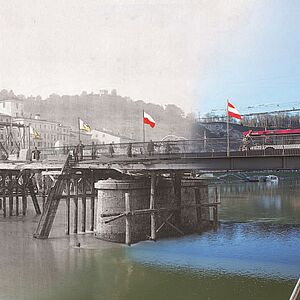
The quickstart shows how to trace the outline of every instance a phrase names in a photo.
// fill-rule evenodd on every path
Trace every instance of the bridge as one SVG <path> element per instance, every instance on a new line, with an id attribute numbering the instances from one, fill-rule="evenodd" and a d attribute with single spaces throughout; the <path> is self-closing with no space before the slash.
<path id="1" fill-rule="evenodd" d="M 82 152 L 77 153 L 74 146 L 55 148 L 41 149 L 41 158 L 37 161 L 28 161 L 19 159 L 0 161 L 0 198 L 2 203 L 3 216 L 6 217 L 6 201 L 8 197 L 8 216 L 20 215 L 19 205 L 22 200 L 22 214 L 26 215 L 27 201 L 27 196 L 31 197 L 37 214 L 42 214 L 34 236 L 38 238 L 48 238 L 61 199 L 65 200 L 67 212 L 67 228 L 66 233 L 70 235 L 71 202 L 74 201 L 74 233 L 78 232 L 78 221 L 79 211 L 81 208 L 81 232 L 87 232 L 87 200 L 90 204 L 90 230 L 94 232 L 95 216 L 95 201 L 96 197 L 95 182 L 109 178 L 124 180 L 137 176 L 151 181 L 151 202 L 150 208 L 141 209 L 143 214 L 150 214 L 153 218 L 153 228 L 152 237 L 156 234 L 155 215 L 171 210 L 177 220 L 181 210 L 187 207 L 182 205 L 181 198 L 181 183 L 185 176 L 194 172 L 221 171 L 287 170 L 293 170 L 300 169 L 300 148 L 293 148 L 289 145 L 283 145 L 278 149 L 238 150 L 243 142 L 239 140 L 230 141 L 231 148 L 229 154 L 226 150 L 227 146 L 226 139 L 216 139 L 168 141 L 154 142 L 151 148 L 148 143 L 128 143 L 104 145 L 85 145 Z M 168 178 L 173 184 L 174 202 L 171 207 L 152 208 L 158 184 L 158 178 Z M 212 203 L 205 201 L 200 204 L 191 204 L 197 210 L 201 207 L 212 207 L 216 216 L 218 202 Z M 110 222 L 122 217 L 128 216 L 127 212 L 121 214 L 111 215 Z M 182 231 L 168 220 L 164 224 L 168 224 L 176 227 L 178 232 Z M 40 208 L 38 197 L 42 198 L 42 208 Z M 196 188 L 195 194 L 200 195 Z M 77 206 L 80 198 L 81 205 Z"/>
<path id="2" fill-rule="evenodd" d="M 227 151 L 227 143 L 226 138 L 211 138 L 213 139 L 169 141 L 162 141 L 154 142 L 154 151 L 149 153 L 147 149 L 149 143 L 132 143 L 112 144 L 113 149 L 113 153 L 109 153 L 109 145 L 85 145 L 82 155 L 76 163 L 74 160 L 73 153 L 74 147 L 70 147 L 46 149 L 41 149 L 43 161 L 24 164 L 23 168 L 29 167 L 34 165 L 37 168 L 50 168 L 61 167 L 64 163 L 58 158 L 64 155 L 70 154 L 72 167 L 78 169 L 92 169 L 99 170 L 112 169 L 121 172 L 165 171 L 171 170 L 190 171 L 188 170 L 209 171 L 249 171 L 272 170 L 295 170 L 300 169 L 300 147 L 291 148 L 294 145 L 276 144 L 282 149 L 275 149 L 271 147 L 253 150 L 238 150 L 242 144 L 242 140 L 234 140 L 230 141 L 231 148 L 229 154 Z M 130 146 L 131 151 L 127 152 Z"/>

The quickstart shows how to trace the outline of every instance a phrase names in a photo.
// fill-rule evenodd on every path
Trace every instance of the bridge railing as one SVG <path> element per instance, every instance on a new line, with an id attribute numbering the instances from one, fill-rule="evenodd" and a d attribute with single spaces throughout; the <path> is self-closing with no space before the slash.
<path id="1" fill-rule="evenodd" d="M 189 140 L 171 141 L 153 141 L 152 148 L 150 142 L 145 142 L 101 144 L 84 145 L 82 152 L 75 146 L 69 146 L 41 149 L 41 159 L 58 159 L 61 155 L 71 154 L 74 159 L 77 152 L 78 159 L 94 159 L 105 158 L 109 159 L 118 157 L 122 158 L 129 157 L 160 157 L 164 158 L 180 156 L 181 157 L 226 157 L 228 154 L 233 157 L 240 156 L 267 156 L 300 155 L 300 143 L 296 145 L 294 137 L 287 137 L 279 139 L 275 142 L 271 143 L 266 143 L 265 139 L 254 139 L 251 144 L 246 144 L 242 138 L 230 139 L 230 152 L 227 154 L 227 139 L 226 138 L 213 138 Z"/>
<path id="2" fill-rule="evenodd" d="M 217 153 L 225 153 L 227 148 L 227 142 L 226 138 L 212 138 L 210 139 L 205 139 L 173 141 L 153 141 L 153 146 L 148 142 L 121 143 L 84 145 L 82 153 L 84 159 L 88 159 L 119 157 L 137 157 L 160 156 L 172 156 L 190 154 L 188 155 L 204 154 L 209 156 L 213 156 Z M 77 154 L 80 160 L 81 153 L 76 146 L 65 146 L 63 147 L 44 148 L 40 149 L 41 153 L 41 159 L 56 159 L 63 155 L 70 154 L 73 156 Z M 234 151 L 238 149 L 239 145 L 236 141 L 232 141 L 231 149 Z"/>

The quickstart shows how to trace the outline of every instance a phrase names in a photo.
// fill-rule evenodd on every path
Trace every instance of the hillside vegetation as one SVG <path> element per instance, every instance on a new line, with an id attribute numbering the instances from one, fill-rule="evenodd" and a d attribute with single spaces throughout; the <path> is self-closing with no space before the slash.
<path id="1" fill-rule="evenodd" d="M 174 134 L 178 136 L 191 137 L 191 127 L 195 120 L 190 116 L 185 116 L 183 111 L 175 105 L 171 104 L 164 106 L 144 102 L 140 100 L 134 101 L 128 98 L 110 94 L 103 95 L 95 94 L 88 94 L 84 92 L 82 94 L 73 96 L 65 95 L 62 96 L 54 94 L 43 100 L 41 97 L 32 97 L 24 99 L 26 116 L 40 114 L 43 119 L 53 120 L 76 128 L 78 117 L 85 121 L 94 129 L 105 129 L 112 132 L 138 140 L 142 140 L 142 135 L 143 117 L 142 113 L 143 109 L 155 119 L 156 123 L 155 128 L 146 127 L 146 135 L 147 139 L 159 140 L 169 134 Z"/>

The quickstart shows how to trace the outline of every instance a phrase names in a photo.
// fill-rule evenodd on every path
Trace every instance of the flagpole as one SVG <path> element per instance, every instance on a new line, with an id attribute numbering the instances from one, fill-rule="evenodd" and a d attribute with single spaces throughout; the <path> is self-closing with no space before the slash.
<path id="1" fill-rule="evenodd" d="M 143 119 L 142 117 L 143 123 L 143 143 L 145 143 L 145 130 L 144 117 L 144 109 L 143 112 Z"/>
<path id="2" fill-rule="evenodd" d="M 229 121 L 228 106 L 228 102 L 229 102 L 227 98 L 227 106 L 226 110 L 227 116 L 227 157 L 231 156 L 230 155 L 230 146 L 229 131 Z"/>
<path id="3" fill-rule="evenodd" d="M 79 144 L 81 140 L 80 131 L 80 119 L 78 116 L 78 124 L 79 136 L 78 134 L 79 140 Z"/>

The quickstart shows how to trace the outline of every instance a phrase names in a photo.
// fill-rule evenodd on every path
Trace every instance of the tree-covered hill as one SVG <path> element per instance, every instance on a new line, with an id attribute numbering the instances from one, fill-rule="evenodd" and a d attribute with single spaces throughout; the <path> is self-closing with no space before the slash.
<path id="1" fill-rule="evenodd" d="M 40 96 L 24 98 L 24 111 L 27 116 L 33 116 L 40 113 L 41 118 L 57 121 L 61 123 L 75 127 L 77 126 L 78 117 L 90 124 L 93 129 L 105 129 L 112 132 L 138 140 L 142 140 L 142 135 L 143 117 L 142 113 L 143 109 L 155 119 L 156 123 L 155 128 L 146 127 L 146 135 L 147 139 L 159 140 L 169 134 L 174 134 L 178 136 L 191 137 L 191 127 L 194 123 L 194 119 L 191 115 L 185 116 L 183 111 L 175 105 L 171 104 L 164 106 L 150 103 L 146 103 L 142 100 L 134 101 L 127 97 L 120 96 L 115 93 L 101 95 L 99 94 L 89 94 L 83 91 L 81 95 L 63 95 L 51 94 L 48 98 L 43 100 Z"/>

